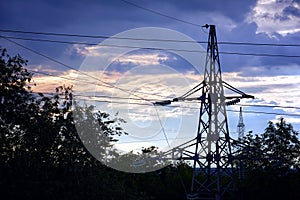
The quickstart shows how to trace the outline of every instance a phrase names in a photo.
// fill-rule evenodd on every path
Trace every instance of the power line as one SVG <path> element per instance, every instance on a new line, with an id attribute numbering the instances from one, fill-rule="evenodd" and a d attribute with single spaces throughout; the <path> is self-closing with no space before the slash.
<path id="1" fill-rule="evenodd" d="M 85 42 L 69 41 L 56 40 L 48 39 L 32 38 L 17 37 L 11 36 L 7 36 L 1 35 L 1 37 L 3 37 L 11 39 L 23 40 L 28 41 L 45 42 L 55 43 L 68 44 L 76 44 L 92 46 L 99 45 L 99 43 L 91 43 Z"/>
<path id="2" fill-rule="evenodd" d="M 246 42 L 229 42 L 223 41 L 225 42 L 220 41 L 222 42 L 218 42 L 218 44 L 227 45 L 233 45 L 250 46 L 266 46 L 283 47 L 300 47 L 300 44 L 292 44 L 276 43 L 262 43 Z"/>
<path id="3" fill-rule="evenodd" d="M 87 95 L 83 95 L 73 94 L 74 97 L 78 97 L 87 99 L 90 99 L 91 101 L 103 98 L 106 99 L 111 99 L 126 100 L 130 100 L 145 101 L 143 100 L 138 98 L 122 97 L 115 96 L 103 95 L 97 95 L 93 96 Z M 41 93 L 49 95 L 58 95 L 56 94 L 60 95 L 60 93 L 47 92 L 35 91 L 31 93 L 35 93 L 37 94 Z M 151 105 L 147 103 L 148 104 L 142 103 L 138 103 L 138 105 Z M 134 104 L 134 102 L 128 102 L 127 103 L 131 104 Z M 151 100 L 156 101 L 158 100 L 151 99 Z M 125 103 L 127 102 L 121 102 L 121 103 Z"/>
<path id="4" fill-rule="evenodd" d="M 99 98 L 110 98 L 115 99 L 130 100 L 134 100 L 141 101 L 141 99 L 129 97 L 121 97 L 115 96 L 99 95 L 90 96 L 82 95 L 76 95 L 74 96 L 84 97 Z M 157 101 L 161 101 L 161 99 L 148 99 L 149 101 L 153 101 L 153 102 Z"/>
<path id="5" fill-rule="evenodd" d="M 78 95 L 74 94 L 75 98 L 77 96 L 83 98 L 84 98 L 84 100 L 90 99 L 92 101 L 100 101 L 101 103 L 102 101 L 103 100 L 98 100 L 97 98 L 113 99 L 124 100 L 142 100 L 137 98 L 123 97 L 114 96 L 104 95 L 97 95 L 93 96 L 83 95 Z M 262 107 L 281 108 L 287 108 L 300 109 L 300 107 L 286 106 L 266 105 L 245 104 L 236 104 L 233 106 L 241 106 L 258 107 Z M 106 100 L 104 100 L 103 102 L 110 102 L 115 103 L 125 104 L 144 105 L 151 105 L 149 104 L 134 102 L 114 102 Z M 170 105 L 163 106 L 166 107 L 193 109 L 199 110 L 199 108 L 198 107 L 194 107 Z M 249 111 L 252 112 L 259 113 L 276 114 L 280 115 L 281 114 L 285 114 L 283 113 L 263 112 L 257 111 Z M 228 111 L 235 112 L 240 112 L 238 111 L 227 109 Z M 46 93 L 45 94 L 53 95 L 56 93 Z M 289 114 L 292 115 L 300 116 L 300 114 Z M 153 101 L 159 101 L 156 99 L 150 99 Z M 42 92 L 32 92 L 35 93 L 44 93 Z"/>
<path id="6" fill-rule="evenodd" d="M 259 114 L 263 114 L 278 115 L 291 116 L 296 117 L 300 117 L 300 114 L 283 113 L 271 112 L 256 111 L 244 110 L 243 110 L 243 113 L 248 113 Z M 234 112 L 238 112 L 240 111 L 227 109 L 227 111 Z"/>
<path id="7" fill-rule="evenodd" d="M 241 103 L 235 105 L 245 106 L 258 107 L 265 107 L 276 108 L 280 108 L 295 109 L 300 109 L 300 107 L 290 106 L 284 106 L 274 105 L 258 104 L 259 105 L 251 104 L 239 104 Z"/>
<path id="8" fill-rule="evenodd" d="M 125 48 L 131 48 L 136 49 L 136 48 L 148 50 L 165 50 L 180 51 L 187 52 L 202 53 L 206 53 L 206 51 L 193 50 L 183 49 L 165 48 L 146 47 L 136 46 L 123 45 L 113 44 L 104 44 L 94 43 L 78 42 L 68 41 L 54 40 L 44 39 L 28 38 L 16 37 L 6 36 L 0 35 L 0 37 L 8 39 L 26 40 L 28 41 L 47 42 L 55 43 L 70 44 L 77 44 L 95 46 L 95 45 L 108 47 Z"/>
<path id="9" fill-rule="evenodd" d="M 30 70 L 31 69 L 27 70 L 32 73 L 42 74 L 43 75 L 50 76 L 58 78 L 72 81 L 76 81 L 76 79 L 64 77 L 63 76 L 59 76 L 55 75 L 40 71 Z M 84 82 L 92 84 L 96 84 L 95 83 L 86 81 L 82 81 Z"/>
<path id="10" fill-rule="evenodd" d="M 109 36 L 93 35 L 85 35 L 79 34 L 61 33 L 47 32 L 29 31 L 18 30 L 6 29 L 0 29 L 0 32 L 16 33 L 29 34 L 39 35 L 56 36 L 73 37 L 88 38 L 101 39 L 105 39 L 110 38 Z M 115 38 L 118 39 L 120 38 Z M 121 38 L 124 39 L 126 38 Z"/>
<path id="11" fill-rule="evenodd" d="M 113 144 L 119 144 L 134 143 L 149 142 L 164 141 L 166 140 L 164 139 L 157 139 L 147 140 L 147 139 L 144 141 L 129 141 L 117 142 Z M 168 138 L 171 140 L 184 140 L 193 138 L 194 136 L 192 137 L 182 137 L 172 138 Z"/>
<path id="12" fill-rule="evenodd" d="M 44 42 L 58 43 L 67 44 L 72 44 L 91 45 L 91 46 L 95 45 L 108 47 L 123 48 L 141 49 L 148 50 L 161 50 L 176 51 L 194 53 L 206 53 L 206 51 L 194 50 L 184 49 L 166 48 L 146 47 L 136 46 L 108 44 L 100 44 L 94 43 L 78 42 L 66 41 L 56 40 L 42 39 L 28 38 L 16 37 L 6 36 L 0 35 L 0 37 L 1 37 L 8 40 L 9 39 L 14 39 L 31 41 Z M 295 58 L 300 58 L 300 56 L 298 55 L 294 55 L 276 54 L 256 53 L 249 53 L 231 52 L 221 51 L 219 52 L 220 54 L 229 55 L 252 56 L 263 57 L 276 57 Z"/>
<path id="13" fill-rule="evenodd" d="M 258 114 L 262 114 L 277 115 L 292 116 L 296 117 L 300 117 L 300 114 L 283 113 L 271 112 L 256 111 L 250 110 L 243 110 L 243 113 Z M 151 104 L 140 103 L 134 102 L 123 102 L 117 101 L 99 100 L 91 100 L 91 101 L 97 102 L 117 104 L 139 105 L 144 106 L 151 106 Z M 171 105 L 167 105 L 163 107 L 175 108 L 179 108 L 195 110 L 199 110 L 199 108 L 193 107 L 179 106 Z M 233 112 L 240 112 L 236 110 L 226 109 L 226 111 Z M 82 99 L 78 99 L 81 100 L 89 100 L 84 98 Z"/>
<path id="14" fill-rule="evenodd" d="M 266 57 L 279 57 L 294 58 L 300 58 L 300 56 L 296 55 L 290 55 L 278 54 L 274 54 L 258 53 L 246 53 L 230 52 L 224 52 L 220 51 L 219 53 L 221 54 L 234 55 L 250 56 Z"/>
<path id="15" fill-rule="evenodd" d="M 157 118 L 158 118 L 160 126 L 161 126 L 163 134 L 164 134 L 164 136 L 169 148 L 170 148 L 170 144 L 166 133 L 160 117 L 155 104 L 153 104 Z"/>
<path id="16" fill-rule="evenodd" d="M 15 33 L 29 34 L 38 35 L 54 36 L 71 37 L 87 38 L 100 39 L 109 39 L 126 40 L 147 41 L 151 41 L 151 42 L 155 41 L 160 42 L 168 42 L 189 43 L 194 43 L 194 42 L 202 44 L 207 44 L 207 41 L 197 41 L 183 40 L 165 39 L 145 38 L 120 37 L 116 36 L 93 35 L 74 34 L 64 33 L 44 32 L 27 31 L 19 30 L 4 29 L 0 29 L 0 32 Z M 218 44 L 221 45 L 228 45 L 257 46 L 265 46 L 286 47 L 300 47 L 300 44 L 275 43 L 265 43 L 245 42 L 235 42 L 223 41 L 219 41 Z M 75 43 L 79 44 L 94 45 L 97 43 L 76 42 L 70 42 L 71 44 Z M 4 36 L 7 37 L 13 37 L 11 36 Z M 67 43 L 69 42 L 64 42 Z"/>
<path id="17" fill-rule="evenodd" d="M 167 15 L 157 11 L 147 8 L 141 6 L 132 2 L 125 0 L 120 0 L 128 4 L 138 8 L 149 12 L 160 16 L 174 20 L 180 22 L 194 26 L 198 27 L 202 27 L 201 25 L 197 24 L 184 20 L 171 16 Z"/>
<path id="18" fill-rule="evenodd" d="M 234 106 L 238 106 L 253 107 L 259 107 L 274 108 L 279 108 L 294 109 L 300 109 L 300 107 L 292 106 L 284 106 L 276 105 L 260 104 L 246 104 L 239 103 L 232 105 Z M 187 101 L 189 102 L 185 102 L 188 103 L 199 103 L 197 102 Z"/>
<path id="19" fill-rule="evenodd" d="M 27 31 L 19 30 L 14 30 L 4 29 L 0 29 L 0 32 L 15 33 L 29 34 L 36 35 L 56 36 L 65 37 L 76 37 L 83 38 L 102 39 L 107 39 L 126 40 L 142 41 L 159 42 L 169 42 L 188 43 L 196 43 L 194 42 L 206 44 L 208 42 L 206 41 L 197 41 L 183 40 L 165 39 L 147 38 L 143 38 L 123 37 L 114 36 L 94 35 L 90 35 L 74 34 L 64 33 L 44 32 Z"/>

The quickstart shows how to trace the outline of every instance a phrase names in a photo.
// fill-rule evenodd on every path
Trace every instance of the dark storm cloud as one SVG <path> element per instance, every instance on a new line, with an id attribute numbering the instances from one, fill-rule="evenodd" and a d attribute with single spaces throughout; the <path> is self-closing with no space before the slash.
<path id="1" fill-rule="evenodd" d="M 117 6 L 120 1 L 67 1 L 69 0 L 61 1 L 40 1 L 36 0 L 22 1 L 16 1 L 12 0 L 7 2 L 0 7 L 2 7 L 0 15 L 1 19 L 7 19 L 2 21 L 2 26 L 6 26 L 22 28 L 50 29 L 57 28 L 65 27 L 76 24 L 79 26 L 86 22 L 94 23 L 97 21 L 101 23 L 103 21 L 116 19 L 126 11 L 121 8 L 128 6 L 126 4 Z"/>
<path id="2" fill-rule="evenodd" d="M 81 26 L 87 23 L 94 25 L 105 25 L 110 24 L 112 28 L 114 25 L 125 21 L 138 22 L 148 22 L 155 21 L 169 22 L 169 20 L 128 4 L 121 0 L 103 1 L 71 1 L 67 0 L 61 1 L 40 1 L 36 0 L 22 1 L 15 1 L 13 0 L 1 5 L 2 9 L 0 16 L 3 19 L 2 26 L 16 27 L 24 29 L 26 28 L 47 29 L 59 28 L 77 25 Z M 241 21 L 244 19 L 245 15 L 254 4 L 255 0 L 247 1 L 241 1 L 237 0 L 229 1 L 213 1 L 209 0 L 199 1 L 194 0 L 190 1 L 131 1 L 139 5 L 176 17 L 178 13 L 188 16 L 196 12 L 213 12 L 220 13 L 232 19 L 232 20 Z M 170 9 L 165 11 L 164 8 Z M 105 29 L 110 28 L 106 26 Z"/>
<path id="3" fill-rule="evenodd" d="M 97 35 L 112 35 L 121 31 L 120 27 L 124 26 L 123 30 L 125 30 L 126 24 L 122 25 L 125 18 L 129 21 L 133 20 L 133 13 L 127 12 L 130 6 L 117 0 L 113 1 L 43 1 L 34 0 L 22 1 L 11 0 L 0 4 L 1 8 L 0 16 L 1 22 L 0 28 L 5 29 L 12 29 L 30 31 L 49 32 L 68 33 L 72 33 Z M 26 41 L 17 41 L 51 57 L 53 57 L 63 61 L 71 65 L 79 66 L 82 58 L 75 58 L 72 54 L 68 59 L 67 51 L 72 48 L 72 45 L 66 45 L 50 43 L 41 43 Z M 35 55 L 21 48 L 20 49 L 19 53 L 29 59 L 29 63 L 33 65 L 40 63 L 56 65 L 55 63 L 51 62 L 44 58 Z M 4 35 L 11 35 L 25 37 L 50 38 L 46 36 L 0 33 Z M 1 46 L 9 48 L 9 47 L 17 49 L 17 46 L 11 44 L 1 40 Z M 54 37 L 50 39 L 61 40 L 67 40 L 78 41 L 78 38 Z M 97 40 L 88 40 L 88 42 L 98 43 L 99 39 Z M 122 9 L 124 7 L 127 9 Z"/>
<path id="4" fill-rule="evenodd" d="M 45 1 L 34 0 L 20 1 L 11 0 L 1 4 L 1 10 L 0 15 L 1 23 L 0 28 L 34 31 L 42 31 L 66 33 L 98 35 L 105 35 L 109 36 L 133 28 L 151 26 L 170 28 L 189 35 L 196 40 L 207 40 L 207 35 L 200 28 L 164 17 L 133 6 L 121 0 L 103 1 L 96 0 L 78 1 L 63 0 Z M 250 12 L 256 2 L 255 0 L 246 1 L 234 0 L 228 1 L 194 0 L 186 1 L 178 0 L 154 1 L 144 0 L 140 1 L 136 0 L 129 0 L 139 5 L 167 15 L 202 25 L 206 23 L 213 23 L 217 25 L 217 33 L 219 41 L 236 41 L 261 42 L 272 43 L 277 41 L 263 34 L 255 34 L 257 27 L 255 23 L 249 24 L 245 22 L 246 15 Z M 264 58 L 247 56 L 232 56 L 221 55 L 221 60 L 223 71 L 234 71 L 244 66 L 250 66 L 257 65 L 262 63 L 266 65 L 279 65 L 296 63 L 296 60 L 286 59 Z M 83 57 L 76 57 L 72 49 L 72 45 L 63 45 L 59 44 L 30 42 L 21 41 L 21 43 L 74 66 L 79 66 Z M 237 46 L 221 45 L 219 51 L 254 53 L 262 53 L 295 54 L 297 49 L 289 48 L 278 48 L 268 49 L 261 47 Z M 294 35 L 290 37 L 277 36 L 281 41 L 287 43 L 298 43 L 299 37 Z M 284 11 L 290 15 L 298 15 L 300 11 L 293 7 L 289 7 Z M 45 62 L 45 58 L 39 58 L 35 55 L 33 63 Z M 99 39 L 85 39 L 82 41 L 96 43 L 102 41 Z M 53 38 L 51 39 L 69 40 L 78 41 L 78 38 Z M 233 26 L 233 28 L 225 28 L 229 26 Z M 43 39 L 48 37 L 39 36 Z M 48 60 L 47 64 L 52 64 Z"/>
<path id="5" fill-rule="evenodd" d="M 256 0 L 242 1 L 238 0 L 222 1 L 200 0 L 202 1 L 196 0 L 185 1 L 179 0 L 166 0 L 168 1 L 164 1 L 163 0 L 164 4 L 168 4 L 171 5 L 179 11 L 184 12 L 188 14 L 190 12 L 215 12 L 224 14 L 224 15 L 229 17 L 234 20 L 239 21 L 240 21 L 244 20 L 245 14 L 249 12 L 251 8 L 255 4 Z M 138 2 L 148 2 L 149 6 L 154 2 L 158 9 L 162 1 L 147 1 L 143 0 L 145 1 L 135 1 Z"/>

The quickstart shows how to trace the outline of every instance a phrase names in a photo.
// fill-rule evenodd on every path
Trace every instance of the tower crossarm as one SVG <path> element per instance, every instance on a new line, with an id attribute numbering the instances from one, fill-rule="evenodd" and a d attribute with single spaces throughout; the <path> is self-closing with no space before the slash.
<path id="1" fill-rule="evenodd" d="M 157 101 L 153 103 L 154 105 L 165 106 L 171 104 L 173 102 L 193 101 L 200 101 L 200 102 L 205 100 L 206 96 L 206 94 L 203 94 L 200 96 L 193 97 L 192 95 L 199 91 L 202 91 L 206 84 L 203 80 L 200 84 L 198 84 L 191 89 L 190 90 L 179 97 L 174 98 L 170 100 Z"/>
<path id="2" fill-rule="evenodd" d="M 202 81 L 201 83 L 197 85 L 187 92 L 179 97 L 168 100 L 157 101 L 152 104 L 156 105 L 163 106 L 169 105 L 174 102 L 194 101 L 204 102 L 207 97 L 209 92 L 204 93 L 203 92 L 201 96 L 191 97 L 191 96 L 197 92 L 202 91 L 207 85 L 205 81 Z M 225 102 L 227 106 L 228 105 L 232 105 L 238 103 L 240 100 L 241 99 L 247 98 L 254 99 L 254 96 L 247 94 L 240 90 L 236 88 L 224 81 L 222 81 L 222 83 L 223 87 L 224 87 L 237 94 L 235 95 L 227 96 L 223 97 L 227 100 L 232 100 L 228 102 Z"/>
<path id="3" fill-rule="evenodd" d="M 247 94 L 240 90 L 236 88 L 224 81 L 223 82 L 223 87 L 224 87 L 237 94 L 239 95 L 235 96 L 227 96 L 226 99 L 241 98 L 239 99 L 244 98 L 249 98 L 254 99 L 254 96 Z"/>

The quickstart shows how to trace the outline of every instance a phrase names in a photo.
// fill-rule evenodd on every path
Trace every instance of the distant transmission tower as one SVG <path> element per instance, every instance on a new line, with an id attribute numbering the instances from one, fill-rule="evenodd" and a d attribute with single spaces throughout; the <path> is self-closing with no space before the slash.
<path id="1" fill-rule="evenodd" d="M 243 121 L 242 108 L 243 107 L 240 107 L 239 118 L 238 124 L 237 126 L 238 138 L 239 140 L 244 137 L 245 127 L 245 125 Z M 240 160 L 239 163 L 239 170 L 238 168 L 239 175 L 239 179 L 242 180 L 245 178 L 244 160 Z"/>
<path id="2" fill-rule="evenodd" d="M 239 117 L 239 121 L 237 126 L 238 138 L 240 139 L 244 137 L 245 127 L 245 125 L 243 121 L 242 108 L 241 106 L 240 108 Z"/>
<path id="3" fill-rule="evenodd" d="M 204 75 L 204 80 L 199 84 L 180 97 L 168 101 L 156 102 L 157 105 L 166 105 L 172 102 L 185 101 L 199 101 L 201 102 L 198 128 L 196 138 L 191 140 L 164 153 L 163 157 L 171 159 L 176 159 L 191 161 L 193 166 L 194 171 L 192 178 L 190 191 L 186 198 L 191 199 L 220 199 L 231 190 L 234 189 L 234 184 L 233 157 L 231 149 L 231 145 L 226 112 L 226 105 L 232 105 L 238 103 L 241 98 L 255 98 L 252 96 L 248 95 L 225 82 L 222 79 L 219 55 L 216 33 L 215 25 L 205 25 L 204 27 L 209 28 L 209 34 Z M 234 96 L 225 97 L 224 92 L 224 87 L 238 94 Z M 193 93 L 197 96 L 192 97 Z"/>

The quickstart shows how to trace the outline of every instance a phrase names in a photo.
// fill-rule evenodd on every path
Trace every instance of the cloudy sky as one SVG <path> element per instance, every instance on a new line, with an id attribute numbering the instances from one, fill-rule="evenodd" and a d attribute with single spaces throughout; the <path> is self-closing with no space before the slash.
<path id="1" fill-rule="evenodd" d="M 197 127 L 197 103 L 183 103 L 176 105 L 181 107 L 164 108 L 151 106 L 150 101 L 161 100 L 171 97 L 179 96 L 203 79 L 205 43 L 198 43 L 194 41 L 207 41 L 208 31 L 200 26 L 207 24 L 216 25 L 223 76 L 223 80 L 247 93 L 255 96 L 255 100 L 243 100 L 240 104 L 247 104 L 251 106 L 243 106 L 246 131 L 253 130 L 254 133 L 262 133 L 268 122 L 282 116 L 298 130 L 300 130 L 300 110 L 296 108 L 300 103 L 300 46 L 285 46 L 280 44 L 300 44 L 300 2 L 296 0 L 251 0 L 247 1 L 233 0 L 226 1 L 196 0 L 183 1 L 171 0 L 161 1 L 151 0 L 69 1 L 43 1 L 33 0 L 23 1 L 9 0 L 0 4 L 1 36 L 10 37 L 9 41 L 0 38 L 1 47 L 7 48 L 10 54 L 19 54 L 29 60 L 28 68 L 38 72 L 45 72 L 55 76 L 49 76 L 36 73 L 34 78 L 37 85 L 35 91 L 53 92 L 55 87 L 64 84 L 73 84 L 78 95 L 87 96 L 99 96 L 87 102 L 95 104 L 100 109 L 112 113 L 119 112 L 119 116 L 127 120 L 126 129 L 131 135 L 131 140 L 122 141 L 124 146 L 134 148 L 136 144 L 147 145 L 154 141 L 163 146 L 167 144 L 165 138 L 177 144 L 194 135 Z M 239 105 L 228 107 L 229 124 L 231 135 L 236 138 Z M 101 38 L 60 36 L 40 34 L 31 34 L 12 32 L 6 30 L 48 33 L 61 33 L 81 35 L 106 36 Z M 108 37 L 135 38 L 150 38 L 150 41 L 114 39 Z M 168 40 L 182 40 L 191 42 L 179 42 L 153 41 L 153 39 Z M 239 45 L 235 43 L 276 44 L 281 45 Z M 78 43 L 102 44 L 102 46 L 84 45 Z M 47 58 L 32 52 L 28 48 L 47 56 Z M 159 48 L 155 50 L 141 49 L 146 47 Z M 77 70 L 83 71 L 86 75 L 78 75 Z M 24 45 L 27 49 L 19 46 L 11 41 Z M 257 107 L 257 105 L 268 105 L 272 107 Z M 230 42 L 236 44 L 220 44 L 223 42 Z M 161 124 L 164 128 L 166 136 L 162 132 Z M 248 54 L 252 55 L 238 55 L 229 53 Z M 62 63 L 53 62 L 50 57 Z M 38 39 L 47 41 L 32 41 Z M 76 79 L 76 82 L 66 79 Z M 31 40 L 20 40 L 26 38 Z M 171 140 L 177 138 L 176 142 Z"/>

